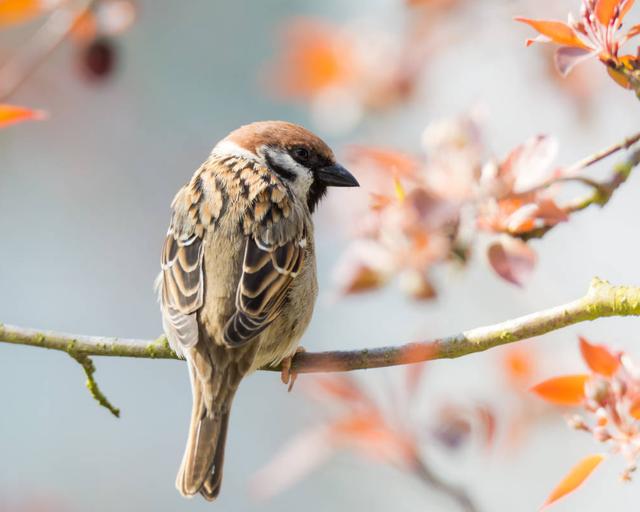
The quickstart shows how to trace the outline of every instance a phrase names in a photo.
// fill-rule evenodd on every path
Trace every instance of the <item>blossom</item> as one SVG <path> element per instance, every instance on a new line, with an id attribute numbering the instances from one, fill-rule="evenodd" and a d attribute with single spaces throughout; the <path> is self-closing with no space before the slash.
<path id="1" fill-rule="evenodd" d="M 586 58 L 597 57 L 608 66 L 609 72 L 616 81 L 625 87 L 629 87 L 629 79 L 623 71 L 625 67 L 632 71 L 638 69 L 638 57 L 629 55 L 619 55 L 621 47 L 629 40 L 640 34 L 640 25 L 634 25 L 624 34 L 620 33 L 623 23 L 623 19 L 632 7 L 634 0 L 582 0 L 580 16 L 577 20 L 570 15 L 567 22 L 552 20 L 543 20 L 517 17 L 516 20 L 527 24 L 540 33 L 536 38 L 527 40 L 527 46 L 537 42 L 553 42 L 561 46 L 556 52 L 556 64 L 561 74 L 566 74 L 577 64 Z"/>
<path id="2" fill-rule="evenodd" d="M 589 433 L 596 442 L 608 445 L 611 451 L 622 456 L 627 464 L 622 474 L 622 480 L 630 480 L 640 457 L 640 369 L 626 353 L 613 351 L 606 346 L 594 344 L 581 337 L 580 346 L 582 356 L 589 370 L 586 374 L 560 376 L 549 379 L 533 387 L 532 390 L 542 398 L 553 403 L 581 408 L 581 414 L 572 414 L 568 419 L 569 425 L 576 430 Z"/>

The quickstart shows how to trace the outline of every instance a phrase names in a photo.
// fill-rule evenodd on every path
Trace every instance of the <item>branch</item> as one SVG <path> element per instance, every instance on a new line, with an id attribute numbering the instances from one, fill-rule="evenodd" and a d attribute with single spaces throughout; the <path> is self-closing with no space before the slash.
<path id="1" fill-rule="evenodd" d="M 599 318 L 615 316 L 640 316 L 640 287 L 615 286 L 594 277 L 586 296 L 565 304 L 493 325 L 473 329 L 439 339 L 395 346 L 347 351 L 307 352 L 298 353 L 293 360 L 292 368 L 299 373 L 335 372 L 384 367 L 423 362 L 429 360 L 455 358 L 482 351 L 505 344 L 538 336 L 578 323 Z M 180 359 L 169 347 L 166 337 L 162 336 L 153 341 L 66 334 L 41 331 L 0 324 L 0 342 L 58 350 L 72 355 L 126 357 L 158 359 Z M 263 370 L 279 371 L 281 367 L 270 367 Z"/>
<path id="2" fill-rule="evenodd" d="M 578 180 L 592 187 L 592 191 L 583 197 L 578 198 L 563 206 L 563 211 L 568 215 L 572 214 L 585 209 L 592 205 L 605 206 L 610 200 L 617 189 L 626 182 L 634 168 L 640 164 L 640 149 L 635 149 L 626 160 L 614 166 L 613 174 L 607 181 L 598 182 L 585 178 L 574 177 L 562 178 L 549 182 L 546 186 L 563 181 Z M 573 165 L 570 169 L 577 170 L 593 164 L 621 149 L 626 148 L 640 139 L 640 133 L 614 146 L 593 155 Z M 548 232 L 560 224 L 545 226 L 517 235 L 517 237 L 525 241 L 537 238 L 541 238 Z"/>
<path id="3" fill-rule="evenodd" d="M 637 142 L 640 141 L 640 133 L 638 133 L 628 137 L 622 141 L 589 156 L 564 169 L 565 174 L 570 175 L 594 164 L 623 149 L 628 149 Z"/>
<path id="4" fill-rule="evenodd" d="M 467 493 L 465 489 L 456 486 L 445 481 L 420 457 L 416 457 L 412 464 L 413 474 L 428 486 L 448 496 L 457 503 L 464 512 L 478 512 L 478 508 Z"/>
<path id="5" fill-rule="evenodd" d="M 112 405 L 100 389 L 94 377 L 95 370 L 95 366 L 89 356 L 81 353 L 69 352 L 69 355 L 81 365 L 87 377 L 86 386 L 90 393 L 99 404 L 100 405 L 106 408 L 116 417 L 120 417 L 120 410 Z"/>

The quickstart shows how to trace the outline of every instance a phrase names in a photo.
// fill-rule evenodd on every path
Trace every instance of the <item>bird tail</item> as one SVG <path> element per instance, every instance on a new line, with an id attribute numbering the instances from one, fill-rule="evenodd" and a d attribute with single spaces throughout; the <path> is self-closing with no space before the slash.
<path id="1" fill-rule="evenodd" d="M 191 362 L 189 366 L 193 396 L 192 414 L 187 443 L 181 466 L 176 479 L 176 487 L 183 496 L 190 497 L 199 492 L 209 501 L 215 500 L 219 493 L 221 485 L 229 412 L 233 393 L 228 398 L 224 407 L 215 407 L 215 410 L 207 410 L 205 401 L 206 385 L 199 377 Z"/>

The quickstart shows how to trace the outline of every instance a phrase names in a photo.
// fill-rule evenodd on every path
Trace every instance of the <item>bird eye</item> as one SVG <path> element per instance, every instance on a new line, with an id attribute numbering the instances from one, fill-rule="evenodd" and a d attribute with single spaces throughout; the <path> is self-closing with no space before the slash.
<path id="1" fill-rule="evenodd" d="M 308 161 L 310 157 L 310 153 L 309 152 L 306 148 L 302 147 L 295 147 L 292 151 L 294 158 L 299 161 L 302 162 Z"/>

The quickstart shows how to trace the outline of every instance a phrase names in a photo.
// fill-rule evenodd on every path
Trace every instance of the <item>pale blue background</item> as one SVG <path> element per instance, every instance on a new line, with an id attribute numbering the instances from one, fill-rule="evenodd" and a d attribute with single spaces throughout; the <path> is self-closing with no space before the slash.
<path id="1" fill-rule="evenodd" d="M 273 49 L 276 31 L 290 14 L 317 13 L 339 21 L 365 13 L 377 21 L 393 13 L 393 0 L 344 2 L 248 1 L 233 2 L 141 0 L 140 15 L 133 29 L 117 40 L 122 55 L 117 75 L 107 84 L 94 88 L 79 81 L 72 64 L 73 48 L 65 46 L 20 91 L 12 101 L 48 109 L 51 120 L 2 130 L 0 139 L 0 322 L 81 333 L 150 338 L 160 333 L 160 317 L 152 290 L 172 196 L 208 153 L 213 143 L 235 126 L 257 119 L 279 118 L 309 124 L 306 110 L 271 99 L 257 78 Z M 313 406 L 298 393 L 286 394 L 276 375 L 260 373 L 246 380 L 237 397 L 230 430 L 223 495 L 216 505 L 181 499 L 172 485 L 185 441 L 190 402 L 185 365 L 171 361 L 96 359 L 97 380 L 123 414 L 118 421 L 96 405 L 84 388 L 82 369 L 65 354 L 0 344 L 0 511 L 37 496 L 65 511 L 153 510 L 304 511 L 347 510 L 387 511 L 458 510 L 450 502 L 393 469 L 342 456 L 272 501 L 258 504 L 247 496 L 247 480 L 294 434 L 313 421 Z M 535 245 L 541 258 L 532 283 L 523 291 L 502 282 L 488 272 L 480 252 L 466 273 L 437 272 L 443 294 L 436 304 L 412 304 L 396 290 L 338 302 L 330 301 L 330 272 L 344 242 L 331 235 L 336 216 L 320 213 L 318 246 L 322 297 L 304 343 L 309 350 L 374 346 L 451 333 L 526 313 L 581 296 L 593 274 L 621 283 L 638 283 L 640 179 L 635 175 L 604 211 L 588 210 Z M 542 14 L 543 2 L 470 2 L 448 51 L 430 67 L 417 102 L 341 137 L 327 136 L 338 151 L 347 143 L 381 141 L 407 148 L 417 147 L 420 132 L 429 120 L 457 113 L 481 100 L 489 111 L 487 139 L 499 155 L 534 133 L 550 132 L 560 136 L 562 164 L 572 161 L 638 130 L 637 99 L 606 80 L 591 116 L 584 120 L 547 80 L 539 49 L 524 50 L 523 39 L 532 33 L 509 21 L 514 14 Z M 567 429 L 558 414 L 534 431 L 523 449 L 510 457 L 470 449 L 453 458 L 434 448 L 435 464 L 449 479 L 465 484 L 485 511 L 535 510 L 563 473 L 581 456 L 603 448 Z M 485 400 L 500 404 L 501 390 L 494 353 L 432 364 L 426 396 L 438 400 Z M 612 319 L 568 329 L 537 342 L 552 354 L 547 374 L 581 369 L 575 338 L 577 332 L 619 346 L 628 346 L 638 358 L 637 319 Z M 621 462 L 612 460 L 577 494 L 553 510 L 626 510 L 640 498 L 637 484 L 622 486 L 616 481 Z M 2 48 L 10 48 L 20 36 L 0 33 Z M 366 378 L 376 380 L 394 371 L 368 371 Z"/>

